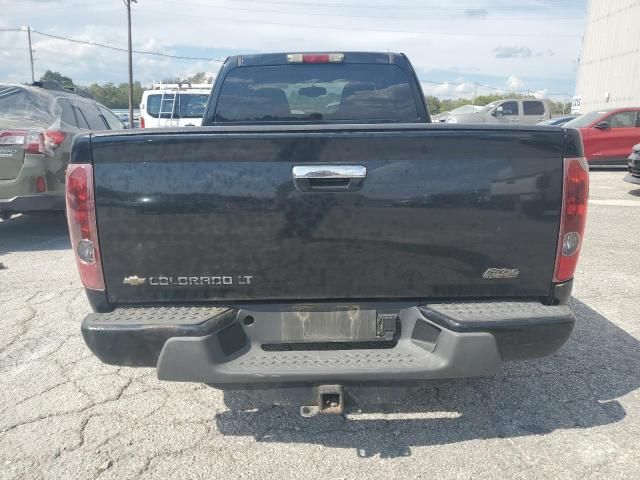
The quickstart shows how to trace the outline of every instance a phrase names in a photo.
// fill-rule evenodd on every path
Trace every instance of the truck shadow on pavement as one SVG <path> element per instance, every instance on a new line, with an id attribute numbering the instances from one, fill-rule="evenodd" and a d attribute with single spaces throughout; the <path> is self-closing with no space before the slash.
<path id="1" fill-rule="evenodd" d="M 52 213 L 50 214 L 26 215 L 15 216 L 8 220 L 0 222 L 0 255 L 11 252 L 26 252 L 46 250 L 61 250 L 71 248 L 65 214 Z"/>
<path id="2" fill-rule="evenodd" d="M 407 388 L 399 402 L 365 406 L 355 415 L 336 416 L 300 417 L 298 408 L 268 406 L 250 410 L 255 397 L 244 392 L 225 392 L 225 402 L 231 410 L 218 415 L 216 419 L 219 431 L 225 435 L 250 436 L 261 442 L 298 443 L 316 444 L 328 447 L 355 449 L 360 457 L 380 456 L 384 458 L 411 456 L 411 447 L 448 444 L 477 439 L 509 438 L 546 434 L 559 429 L 582 429 L 616 423 L 627 415 L 617 398 L 636 390 L 640 385 L 640 342 L 577 299 L 572 299 L 571 306 L 579 319 L 569 342 L 556 354 L 544 359 L 506 364 L 500 372 L 493 377 L 426 382 L 420 386 Z"/>

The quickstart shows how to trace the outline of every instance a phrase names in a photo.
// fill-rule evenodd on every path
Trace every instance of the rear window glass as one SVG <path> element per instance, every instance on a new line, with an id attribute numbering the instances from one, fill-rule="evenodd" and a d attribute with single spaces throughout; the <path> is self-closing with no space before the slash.
<path id="1" fill-rule="evenodd" d="M 147 114 L 155 118 L 202 118 L 209 96 L 208 94 L 185 93 L 169 93 L 161 94 L 151 94 L 147 98 L 146 108 Z"/>
<path id="2" fill-rule="evenodd" d="M 90 129 L 89 125 L 85 117 L 78 107 L 74 105 L 74 110 L 78 123 L 79 128 L 84 129 Z"/>
<path id="3" fill-rule="evenodd" d="M 419 119 L 415 101 L 407 75 L 396 65 L 354 64 L 330 64 L 308 65 L 288 65 L 245 67 L 233 69 L 225 78 L 216 110 L 215 121 L 219 123 L 252 123 L 322 121 L 362 122 L 411 122 Z"/>
<path id="4" fill-rule="evenodd" d="M 81 104 L 76 107 L 81 111 L 89 126 L 93 130 L 103 130 L 107 128 L 107 126 L 104 121 L 100 116 L 96 106 L 87 104 Z"/>
<path id="5" fill-rule="evenodd" d="M 109 129 L 114 130 L 123 129 L 124 127 L 123 123 L 109 110 L 105 108 L 100 106 L 99 109 L 102 116 L 104 120 L 108 125 Z"/>
<path id="6" fill-rule="evenodd" d="M 58 104 L 61 109 L 61 121 L 73 127 L 77 127 L 77 123 L 74 112 L 73 113 L 73 108 L 71 104 L 68 99 L 62 98 L 58 98 Z"/>
<path id="7" fill-rule="evenodd" d="M 609 112 L 606 111 L 593 111 L 580 116 L 566 123 L 564 126 L 568 128 L 580 128 L 589 126 L 592 123 L 601 118 Z"/>
<path id="8" fill-rule="evenodd" d="M 50 98 L 37 92 L 23 88 L 19 86 L 7 85 L 0 85 L 0 127 L 7 128 L 12 128 L 47 127 L 54 123 L 56 118 L 50 110 L 52 102 Z"/>

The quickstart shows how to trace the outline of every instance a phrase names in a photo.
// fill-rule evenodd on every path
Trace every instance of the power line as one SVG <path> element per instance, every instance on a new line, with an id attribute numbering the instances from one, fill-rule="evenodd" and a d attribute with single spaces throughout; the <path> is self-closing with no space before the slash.
<path id="1" fill-rule="evenodd" d="M 80 40 L 52 34 L 45 33 L 34 29 L 30 30 L 35 34 L 59 40 L 73 43 L 99 47 L 121 52 L 128 52 L 127 48 L 117 47 L 96 42 Z M 203 61 L 213 61 L 223 63 L 224 59 L 204 57 L 195 57 L 175 55 L 152 51 L 134 50 L 131 52 L 142 55 L 149 55 L 175 59 L 179 59 Z"/>
<path id="2" fill-rule="evenodd" d="M 421 83 L 425 83 L 434 85 L 463 86 L 470 85 L 473 83 L 480 87 L 486 88 L 492 90 L 506 93 L 510 92 L 523 94 L 531 91 L 531 89 L 514 89 L 501 87 L 497 87 L 477 82 L 459 82 L 439 81 L 419 79 Z M 127 49 L 104 44 L 96 42 L 85 41 L 47 33 L 32 29 L 32 33 L 59 40 L 102 48 L 122 52 L 127 52 Z M 221 59 L 205 57 L 192 57 L 167 54 L 160 52 L 133 50 L 135 54 L 151 55 L 180 60 L 189 60 L 208 61 L 225 62 Z M 571 97 L 571 95 L 565 92 L 559 92 L 557 93 L 545 93 L 546 96 L 560 96 Z M 7 31 L 23 31 L 23 29 L 9 28 L 0 30 Z M 472 90 L 464 89 L 452 93 L 467 93 Z M 60 53 L 53 50 L 47 49 L 46 46 L 44 50 L 50 53 Z"/>

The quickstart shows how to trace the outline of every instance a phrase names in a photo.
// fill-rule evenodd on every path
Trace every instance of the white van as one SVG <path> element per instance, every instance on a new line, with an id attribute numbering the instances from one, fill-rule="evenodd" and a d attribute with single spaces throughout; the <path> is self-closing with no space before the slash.
<path id="1" fill-rule="evenodd" d="M 140 107 L 140 128 L 146 128 L 200 126 L 211 88 L 211 84 L 154 84 L 152 89 L 143 91 Z"/>

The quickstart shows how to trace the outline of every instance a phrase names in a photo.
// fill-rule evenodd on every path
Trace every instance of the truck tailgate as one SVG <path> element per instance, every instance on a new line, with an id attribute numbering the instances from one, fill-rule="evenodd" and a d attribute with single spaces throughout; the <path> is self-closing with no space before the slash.
<path id="1" fill-rule="evenodd" d="M 354 299 L 543 297 L 550 293 L 557 244 L 561 203 L 562 161 L 565 133 L 560 129 L 406 125 L 295 128 L 271 127 L 223 127 L 92 136 L 91 144 L 94 167 L 98 229 L 107 294 L 111 303 L 273 300 Z M 333 183 L 296 184 L 291 176 L 294 166 L 365 166 L 366 178 L 356 189 Z"/>

